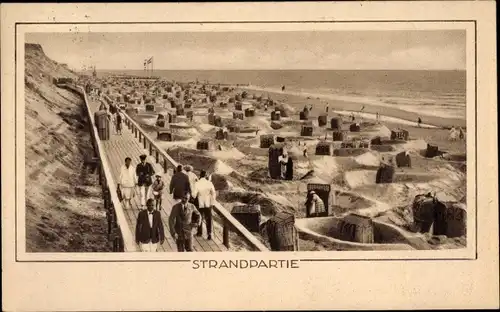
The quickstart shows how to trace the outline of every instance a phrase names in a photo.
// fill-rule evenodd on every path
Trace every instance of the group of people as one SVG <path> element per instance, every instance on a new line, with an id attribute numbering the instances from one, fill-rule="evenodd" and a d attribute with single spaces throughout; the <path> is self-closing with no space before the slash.
<path id="1" fill-rule="evenodd" d="M 113 104 L 110 104 L 109 108 L 110 118 L 111 123 L 113 124 L 115 128 L 116 134 L 122 135 L 122 125 L 124 117 L 122 112 Z"/>
<path id="2" fill-rule="evenodd" d="M 172 176 L 169 187 L 169 192 L 176 203 L 172 208 L 168 221 L 170 233 L 176 242 L 178 252 L 193 251 L 193 231 L 197 229 L 196 236 L 203 236 L 203 219 L 205 220 L 208 240 L 212 240 L 212 210 L 216 197 L 215 187 L 206 171 L 201 171 L 199 179 L 192 167 L 179 165 Z M 131 164 L 131 158 L 127 157 L 124 164 L 121 168 L 118 187 L 125 208 L 131 209 L 131 201 L 135 194 L 135 188 L 139 187 L 140 199 L 140 211 L 137 218 L 136 229 L 136 243 L 140 245 L 141 251 L 154 252 L 158 249 L 158 243 L 163 244 L 165 237 L 163 222 L 161 216 L 163 193 L 165 189 L 165 185 L 160 174 L 156 174 L 151 163 L 146 161 L 147 155 L 141 155 L 139 164 L 134 168 Z"/>
<path id="3" fill-rule="evenodd" d="M 108 106 L 103 102 L 102 101 L 99 108 L 100 112 L 101 110 L 106 111 L 108 121 L 112 124 L 114 125 L 115 133 L 121 135 L 122 135 L 122 124 L 125 117 L 124 117 L 122 112 L 114 105 L 116 104 L 111 104 Z"/>

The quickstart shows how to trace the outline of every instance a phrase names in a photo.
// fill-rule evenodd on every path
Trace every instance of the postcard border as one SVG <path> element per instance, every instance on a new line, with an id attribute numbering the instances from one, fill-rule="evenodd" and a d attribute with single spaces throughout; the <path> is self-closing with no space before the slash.
<path id="1" fill-rule="evenodd" d="M 361 259 L 327 259 L 323 258 L 319 259 L 309 258 L 304 259 L 296 258 L 300 262 L 325 262 L 350 261 L 354 262 L 367 261 L 384 261 L 391 262 L 414 261 L 474 261 L 478 259 L 478 211 L 477 207 L 478 199 L 478 192 L 477 179 L 478 175 L 477 156 L 478 151 L 477 146 L 477 35 L 477 20 L 422 20 L 419 19 L 415 20 L 314 20 L 292 21 L 213 21 L 153 22 L 73 22 L 14 22 L 14 55 L 15 77 L 14 87 L 15 97 L 14 102 L 17 107 L 17 80 L 18 76 L 17 61 L 18 32 L 17 25 L 93 25 L 120 24 L 124 25 L 143 24 L 286 24 L 304 24 L 319 23 L 323 24 L 328 23 L 332 24 L 339 23 L 431 23 L 474 23 L 474 110 L 475 114 L 474 118 L 475 124 L 474 135 L 476 146 L 474 146 L 475 164 L 474 183 L 475 205 L 475 258 L 421 258 L 399 259 L 382 259 L 378 258 L 374 259 L 367 258 Z M 177 263 L 190 262 L 193 260 L 173 259 L 149 260 L 18 260 L 18 221 L 17 217 L 18 213 L 16 209 L 15 216 L 15 262 L 19 263 L 121 263 L 132 262 L 136 263 L 149 262 L 166 262 Z M 18 164 L 17 157 L 14 157 L 14 170 L 16 183 L 14 183 L 15 198 L 14 199 L 16 208 L 18 205 L 18 192 L 17 183 L 18 179 L 17 168 Z M 18 151 L 17 136 L 17 109 L 14 110 L 14 140 L 15 156 Z M 286 255 L 290 253 L 282 253 Z"/>

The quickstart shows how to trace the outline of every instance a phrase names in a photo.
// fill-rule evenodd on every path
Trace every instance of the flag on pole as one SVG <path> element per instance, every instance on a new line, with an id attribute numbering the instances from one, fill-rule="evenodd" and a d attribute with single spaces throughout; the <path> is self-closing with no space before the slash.
<path id="1" fill-rule="evenodd" d="M 149 64 L 153 61 L 153 57 L 152 57 L 147 60 L 147 64 Z"/>
<path id="2" fill-rule="evenodd" d="M 144 70 L 146 70 L 147 64 L 147 60 L 144 60 Z"/>
<path id="3" fill-rule="evenodd" d="M 365 107 L 366 106 L 363 106 L 360 111 L 363 111 Z"/>

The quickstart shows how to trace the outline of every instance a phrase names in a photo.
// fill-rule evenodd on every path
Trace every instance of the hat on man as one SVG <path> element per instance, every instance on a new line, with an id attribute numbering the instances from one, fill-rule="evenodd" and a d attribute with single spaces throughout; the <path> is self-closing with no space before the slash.
<path id="1" fill-rule="evenodd" d="M 192 171 L 193 169 L 194 168 L 190 165 L 185 165 L 184 168 L 185 171 L 188 172 Z"/>
<path id="2" fill-rule="evenodd" d="M 140 156 L 140 160 L 145 160 L 147 157 L 147 155 L 143 154 L 141 155 Z"/>

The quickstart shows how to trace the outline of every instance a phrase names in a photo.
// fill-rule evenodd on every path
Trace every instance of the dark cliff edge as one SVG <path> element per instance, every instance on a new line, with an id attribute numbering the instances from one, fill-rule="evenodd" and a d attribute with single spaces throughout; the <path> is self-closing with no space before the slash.
<path id="1" fill-rule="evenodd" d="M 97 175 L 84 166 L 83 157 L 92 147 L 82 97 L 72 92 L 53 85 L 53 78 L 63 77 L 77 78 L 76 74 L 63 65 L 48 58 L 40 45 L 27 43 L 25 47 L 25 153 L 26 205 L 26 252 L 88 252 L 109 251 L 106 216 L 103 207 Z"/>

